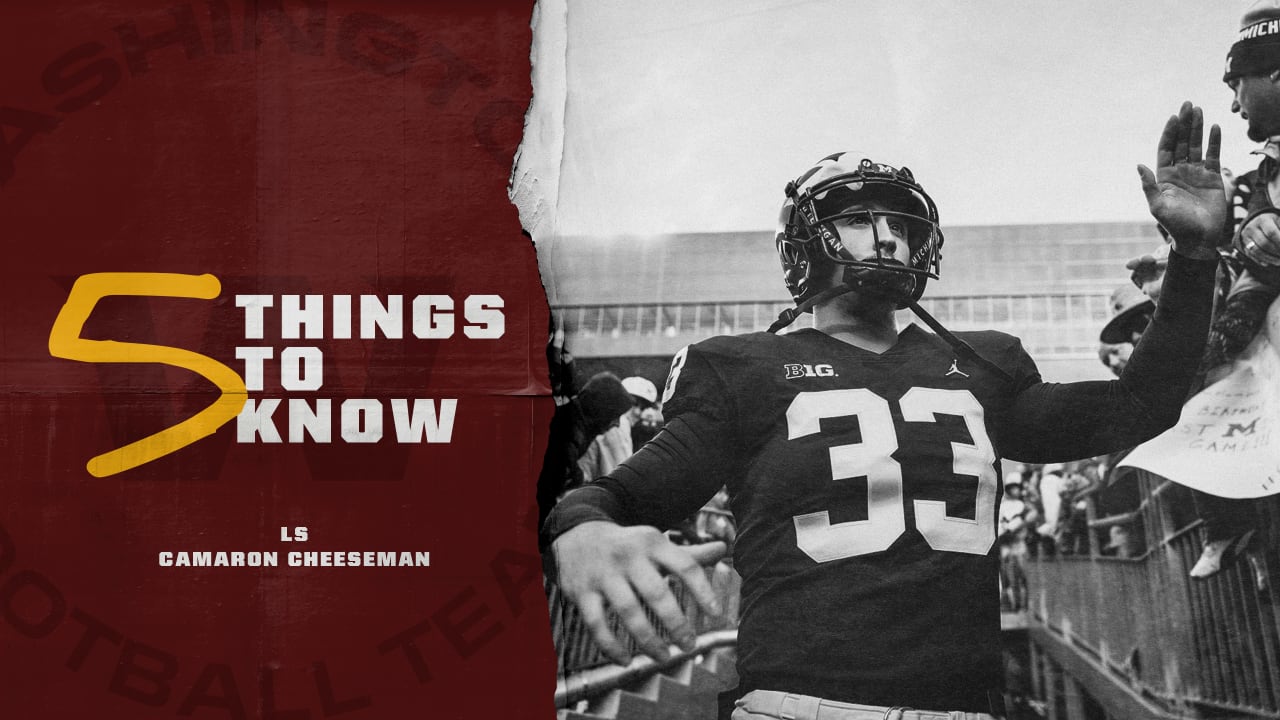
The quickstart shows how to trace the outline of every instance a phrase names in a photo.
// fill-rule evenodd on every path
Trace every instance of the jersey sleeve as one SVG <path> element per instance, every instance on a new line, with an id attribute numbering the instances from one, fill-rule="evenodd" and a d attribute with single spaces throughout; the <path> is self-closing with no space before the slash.
<path id="1" fill-rule="evenodd" d="M 544 545 L 578 524 L 601 520 L 626 525 L 647 524 L 665 529 L 675 525 L 698 509 L 726 483 L 741 456 L 734 426 L 733 398 L 712 356 L 696 345 L 683 348 L 674 358 L 663 396 L 666 426 L 655 438 L 598 482 L 571 492 L 554 508 L 542 531 Z"/>
<path id="2" fill-rule="evenodd" d="M 1190 259 L 1171 252 L 1160 301 L 1151 324 L 1136 347 L 1126 369 L 1117 380 L 1060 384 L 1041 382 L 1038 374 L 1017 376 L 1016 397 L 1001 423 L 1001 450 L 1007 458 L 1024 462 L 1057 462 L 1111 453 L 1143 442 L 1174 425 L 1195 381 L 1209 326 L 1216 262 Z"/>
<path id="3" fill-rule="evenodd" d="M 709 342 L 685 346 L 674 356 L 661 398 L 663 415 L 668 421 L 691 411 L 700 412 L 727 422 L 734 416 L 733 400 L 734 395 L 721 372 L 726 364 L 726 354 L 718 343 Z"/>

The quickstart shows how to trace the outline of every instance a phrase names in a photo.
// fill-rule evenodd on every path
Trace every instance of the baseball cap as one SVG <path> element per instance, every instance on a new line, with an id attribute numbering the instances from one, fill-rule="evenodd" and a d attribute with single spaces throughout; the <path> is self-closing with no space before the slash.
<path id="1" fill-rule="evenodd" d="M 1138 326 L 1155 308 L 1154 302 L 1132 283 L 1120 286 L 1112 293 L 1111 302 L 1113 316 L 1103 328 L 1100 334 L 1100 342 L 1114 344 L 1130 342 L 1132 333 L 1138 330 Z"/>
<path id="2" fill-rule="evenodd" d="M 655 404 L 658 397 L 656 387 L 652 382 L 645 378 L 637 376 L 631 376 L 622 380 L 622 386 L 634 397 L 640 400 L 643 407 L 647 407 Z"/>

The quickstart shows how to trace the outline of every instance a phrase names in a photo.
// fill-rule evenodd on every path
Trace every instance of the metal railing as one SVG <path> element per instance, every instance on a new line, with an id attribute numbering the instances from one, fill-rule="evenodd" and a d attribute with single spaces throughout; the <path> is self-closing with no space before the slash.
<path id="1" fill-rule="evenodd" d="M 1280 567 L 1275 546 L 1264 539 L 1254 544 L 1251 561 L 1244 553 L 1226 563 L 1220 573 L 1199 581 L 1187 576 L 1200 554 L 1205 540 L 1191 491 L 1139 470 L 1133 474 L 1143 500 L 1137 510 L 1092 522 L 1094 530 L 1128 522 L 1145 541 L 1146 551 L 1132 559 L 1096 556 L 1097 541 L 1089 555 L 1037 559 L 1027 565 L 1032 620 L 1103 668 L 1112 681 L 1141 696 L 1158 701 L 1171 715 L 1192 716 L 1221 713 L 1280 719 L 1280 627 L 1273 589 L 1259 584 L 1256 569 L 1274 579 Z M 1257 501 L 1270 509 L 1261 512 L 1257 538 L 1273 537 L 1280 518 L 1271 501 Z"/>
<path id="2" fill-rule="evenodd" d="M 558 677 L 565 678 L 595 668 L 613 663 L 597 647 L 576 606 L 563 595 L 561 589 L 554 581 L 544 578 L 544 588 L 547 594 L 553 640 L 558 660 Z M 723 616 L 714 616 L 704 613 L 683 585 L 674 580 L 670 581 L 673 592 L 691 626 L 699 636 L 735 628 L 740 580 L 736 572 L 725 562 L 712 562 L 704 568 L 724 611 Z M 622 628 L 617 616 L 610 614 L 610 623 L 615 635 L 633 655 L 639 653 L 638 646 Z M 670 644 L 674 642 L 650 611 L 649 618 L 665 642 Z"/>

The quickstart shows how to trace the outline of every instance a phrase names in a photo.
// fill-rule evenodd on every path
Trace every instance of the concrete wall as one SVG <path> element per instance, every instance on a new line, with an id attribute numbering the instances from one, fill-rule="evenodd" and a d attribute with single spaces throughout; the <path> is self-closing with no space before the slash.
<path id="1" fill-rule="evenodd" d="M 786 300 L 788 296 L 783 283 L 770 229 L 738 232 L 645 237 L 561 237 L 539 244 L 539 260 L 554 305 Z M 1148 252 L 1162 241 L 1151 223 L 1082 224 L 956 227 L 945 230 L 941 280 L 930 283 L 930 297 L 1092 289 L 1105 295 L 1128 278 L 1125 260 Z"/>

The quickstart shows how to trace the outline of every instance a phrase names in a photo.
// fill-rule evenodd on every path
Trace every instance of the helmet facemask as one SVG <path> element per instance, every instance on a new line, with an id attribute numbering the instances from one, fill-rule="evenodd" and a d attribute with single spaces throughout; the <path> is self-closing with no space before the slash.
<path id="1" fill-rule="evenodd" d="M 779 221 L 776 243 L 788 288 L 802 311 L 816 295 L 842 284 L 863 293 L 891 299 L 900 310 L 921 297 L 928 278 L 938 278 L 943 234 L 938 226 L 936 206 L 905 167 L 901 170 L 865 159 L 856 165 L 839 162 L 842 154 L 829 156 L 786 188 L 787 196 Z M 841 223 L 867 222 L 871 231 L 874 256 L 855 257 L 847 248 L 836 226 Z M 903 225 L 910 258 L 905 265 L 883 251 L 881 218 L 889 225 Z M 844 267 L 841 273 L 832 272 L 832 266 Z"/>
<path id="2" fill-rule="evenodd" d="M 969 344 L 946 329 L 918 303 L 929 278 L 939 278 L 942 238 L 936 206 L 906 167 L 901 169 L 864 159 L 855 165 L 840 162 L 847 153 L 838 153 L 827 157 L 786 187 L 787 198 L 782 207 L 775 239 L 786 282 L 797 306 L 784 310 L 768 330 L 776 333 L 793 322 L 802 313 L 827 300 L 851 291 L 892 301 L 898 309 L 909 308 L 960 356 L 972 360 L 994 377 L 1012 385 L 1016 382 L 1011 374 L 975 351 Z M 854 257 L 840 236 L 835 224 L 860 218 L 871 224 L 873 253 L 863 258 Z M 905 265 L 882 252 L 879 221 L 904 223 L 909 260 Z"/>

